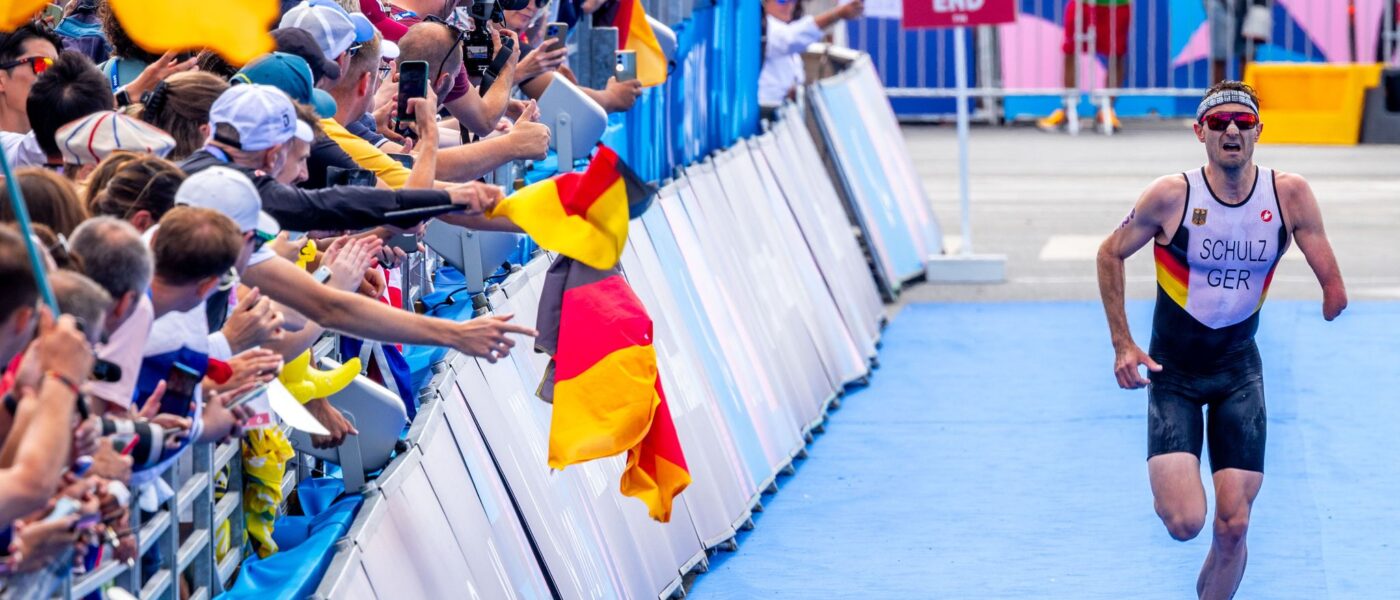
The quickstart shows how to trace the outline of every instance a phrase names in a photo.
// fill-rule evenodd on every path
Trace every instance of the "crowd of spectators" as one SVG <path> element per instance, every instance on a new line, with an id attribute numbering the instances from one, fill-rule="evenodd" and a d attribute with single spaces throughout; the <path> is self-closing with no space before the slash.
<path id="1" fill-rule="evenodd" d="M 132 40 L 105 0 L 71 0 L 59 19 L 49 12 L 0 35 L 0 145 L 13 175 L 2 183 L 21 191 L 33 232 L 27 241 L 8 200 L 0 203 L 0 394 L 0 591 L 44 574 L 59 582 L 71 566 L 92 569 L 101 561 L 149 562 L 132 539 L 131 511 L 153 512 L 173 493 L 159 477 L 199 445 L 240 439 L 252 413 L 237 399 L 276 378 L 282 365 L 308 350 L 326 331 L 389 343 L 443 346 L 493 361 L 509 353 L 514 336 L 536 333 L 504 316 L 452 321 L 428 317 L 383 301 L 406 254 L 387 240 L 424 229 L 424 218 L 395 215 L 410 208 L 453 208 L 437 218 L 455 227 L 518 232 L 514 223 L 486 215 L 505 191 L 477 180 L 510 162 L 545 158 L 551 136 L 534 102 L 555 77 L 573 78 L 562 42 L 543 33 L 548 2 L 534 2 L 489 26 L 493 46 L 507 57 L 488 90 L 464 68 L 465 13 L 455 0 L 314 0 L 284 3 L 273 33 L 277 50 L 237 66 L 208 50 L 155 53 Z M 426 96 L 407 100 L 409 123 L 397 123 L 399 63 L 428 61 L 431 78 Z M 613 79 L 586 94 L 609 112 L 627 111 L 641 94 L 640 83 Z M 357 430 L 323 397 L 306 406 L 329 432 L 318 445 L 340 445 Z M 297 263 L 307 242 L 323 249 L 309 265 Z M 569 2 L 574 12 L 597 10 L 600 1 Z"/>

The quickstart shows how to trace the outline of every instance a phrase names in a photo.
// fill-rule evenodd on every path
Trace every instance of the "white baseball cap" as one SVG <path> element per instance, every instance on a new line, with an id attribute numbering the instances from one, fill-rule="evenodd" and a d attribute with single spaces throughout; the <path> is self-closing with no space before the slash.
<path id="1" fill-rule="evenodd" d="M 253 182 L 245 174 L 227 167 L 215 166 L 200 171 L 186 178 L 176 192 L 175 203 L 215 210 L 232 219 L 243 232 L 252 231 L 265 240 L 273 239 L 280 231 L 280 227 L 274 218 L 261 210 L 261 196 Z"/>
<path id="2" fill-rule="evenodd" d="M 281 20 L 278 28 L 293 27 L 303 29 L 311 33 L 327 59 L 334 60 L 357 43 L 363 43 L 372 39 L 376 30 L 367 17 L 360 13 L 349 13 L 341 6 L 333 0 L 307 0 L 288 10 Z"/>
<path id="3" fill-rule="evenodd" d="M 219 124 L 228 124 L 238 132 L 239 138 L 235 144 L 233 140 L 222 139 L 215 132 L 213 140 L 247 151 L 261 151 L 287 142 L 294 137 L 309 143 L 315 138 L 309 125 L 298 118 L 291 99 L 285 92 L 273 86 L 257 84 L 244 84 L 230 87 L 211 105 L 209 123 L 212 129 Z"/>

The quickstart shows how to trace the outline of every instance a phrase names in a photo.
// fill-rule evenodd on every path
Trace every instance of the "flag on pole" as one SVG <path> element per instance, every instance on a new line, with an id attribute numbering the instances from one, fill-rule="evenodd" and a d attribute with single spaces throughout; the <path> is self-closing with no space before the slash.
<path id="1" fill-rule="evenodd" d="M 620 492 L 644 501 L 653 520 L 669 522 L 673 498 L 686 488 L 691 479 L 659 379 L 651 318 L 618 269 L 598 270 L 563 256 L 549 268 L 541 295 L 537 347 L 554 357 L 540 389 L 541 397 L 553 403 L 548 458 L 549 466 L 554 469 L 627 452 L 627 463 L 620 482 Z"/>
<path id="2" fill-rule="evenodd" d="M 656 191 L 632 172 L 611 149 L 601 146 L 585 172 L 562 174 L 520 189 L 499 203 L 487 216 L 504 216 L 519 226 L 542 247 L 575 259 L 593 268 L 606 270 L 615 266 L 626 243 L 628 223 L 634 212 L 643 210 Z"/>

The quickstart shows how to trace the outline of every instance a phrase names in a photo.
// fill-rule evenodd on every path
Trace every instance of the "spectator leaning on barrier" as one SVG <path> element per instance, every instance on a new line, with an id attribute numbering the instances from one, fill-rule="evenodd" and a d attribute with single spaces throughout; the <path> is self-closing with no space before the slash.
<path id="1" fill-rule="evenodd" d="M 763 0 L 764 17 L 763 36 L 764 41 L 763 60 L 759 78 L 759 100 L 761 107 L 770 111 L 794 96 L 796 90 L 805 81 L 800 56 L 807 47 L 821 39 L 823 30 L 840 21 L 858 18 L 864 11 L 864 0 L 855 0 L 814 16 L 803 16 L 800 0 Z"/>
<path id="2" fill-rule="evenodd" d="M 459 186 L 444 190 L 384 190 L 364 187 L 338 186 L 317 190 L 302 190 L 286 184 L 270 175 L 285 172 L 287 161 L 304 162 L 314 135 L 310 126 L 298 119 L 291 101 L 285 93 L 271 86 L 246 84 L 232 87 L 212 105 L 209 120 L 212 132 L 206 146 L 179 164 L 190 175 L 211 166 L 226 165 L 240 169 L 254 181 L 262 195 L 263 208 L 288 229 L 300 231 L 363 229 L 385 224 L 413 226 L 422 218 L 401 219 L 391 224 L 385 213 L 404 209 L 456 205 L 479 212 L 485 210 L 477 187 Z M 294 146 L 293 137 L 302 145 Z"/>
<path id="3" fill-rule="evenodd" d="M 130 409 L 145 345 L 154 317 L 154 309 L 146 292 L 150 285 L 154 266 L 149 247 L 130 224 L 112 217 L 101 216 L 85 221 L 74 233 L 69 243 L 71 251 L 81 258 L 85 274 L 107 291 L 114 300 L 106 318 L 107 339 L 97 347 L 97 357 L 117 366 L 121 371 L 119 380 L 90 382 L 87 393 L 124 411 Z"/>
<path id="4" fill-rule="evenodd" d="M 559 70 L 567 58 L 568 49 L 561 45 L 555 47 L 556 39 L 550 38 L 524 40 L 525 34 L 535 17 L 537 9 L 535 3 L 529 2 L 524 9 L 513 11 L 504 11 L 507 26 L 521 37 L 521 57 L 517 70 L 518 87 L 528 98 L 539 99 L 555 77 L 564 76 Z M 635 79 L 623 82 L 617 81 L 616 77 L 610 77 L 602 91 L 580 86 L 581 91 L 611 113 L 629 111 L 643 91 L 641 82 Z"/>
<path id="5" fill-rule="evenodd" d="M 1096 60 L 1092 56 L 1105 56 L 1113 67 L 1108 70 L 1107 88 L 1120 88 L 1126 80 L 1128 39 L 1131 22 L 1131 0 L 1070 0 L 1065 5 L 1063 20 L 1064 35 L 1061 50 L 1064 56 L 1063 69 L 1064 87 L 1071 92 L 1064 102 L 1079 102 L 1076 74 L 1080 44 L 1078 31 L 1082 29 L 1084 35 L 1091 35 L 1094 41 L 1090 60 Z M 1064 126 L 1068 120 L 1066 111 L 1063 107 L 1055 110 L 1051 115 L 1037 121 L 1037 125 L 1043 130 L 1054 131 Z M 1121 129 L 1121 124 L 1112 110 L 1110 97 L 1110 107 L 1107 115 L 1100 115 L 1100 120 L 1106 120 L 1114 130 Z"/>
<path id="6" fill-rule="evenodd" d="M 54 319 L 46 308 L 38 307 L 38 287 L 22 238 L 7 227 L 0 227 L 0 280 L 6 283 L 0 287 L 0 363 L 8 364 L 33 343 L 32 352 L 25 361 L 35 361 L 27 370 L 38 375 L 34 381 L 18 381 L 7 392 L 0 414 L 6 453 L 13 449 L 13 461 L 0 469 L 0 526 L 8 527 L 12 521 L 42 508 L 58 489 L 72 440 L 73 420 L 80 387 L 92 371 L 93 359 L 89 343 L 72 316 L 66 315 Z"/>
<path id="7" fill-rule="evenodd" d="M 1235 60 L 1239 61 L 1238 79 L 1243 79 L 1243 74 L 1249 62 L 1253 60 L 1256 44 L 1268 41 L 1272 25 L 1271 15 L 1268 0 L 1204 0 L 1210 34 L 1212 65 L 1212 83 L 1227 79 L 1227 66 Z"/>
<path id="8" fill-rule="evenodd" d="M 45 28 L 32 24 L 27 24 L 7 33 L 0 33 L 0 141 L 3 145 L 6 157 L 13 166 L 42 165 L 48 160 L 32 134 L 27 104 L 31 89 L 40 74 L 49 68 L 58 56 L 62 42 Z"/>

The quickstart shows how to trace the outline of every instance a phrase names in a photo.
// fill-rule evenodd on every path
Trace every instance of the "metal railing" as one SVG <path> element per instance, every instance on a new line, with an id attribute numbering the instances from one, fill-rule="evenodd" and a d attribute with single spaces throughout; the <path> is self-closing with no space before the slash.
<path id="1" fill-rule="evenodd" d="M 1198 3 L 1166 0 L 1129 0 L 1124 10 L 1108 5 L 1079 10 L 1083 3 L 1107 3 L 1113 0 L 1021 0 L 1016 23 L 976 28 L 969 65 L 974 74 L 968 94 L 978 102 L 976 115 L 983 120 L 1002 121 L 1027 116 L 1028 97 L 1085 98 L 1099 106 L 1117 97 L 1134 98 L 1134 110 L 1168 115 L 1187 112 L 1189 101 L 1173 102 L 1173 97 L 1197 96 L 1218 78 L 1242 79 L 1245 66 L 1252 61 L 1325 62 L 1380 62 L 1400 66 L 1400 0 L 1202 0 Z M 901 118 L 942 117 L 954 113 L 953 49 L 949 30 L 903 30 L 898 20 L 871 16 L 849 23 L 851 46 L 869 53 Z M 1241 31 L 1242 18 L 1255 4 L 1265 8 L 1273 21 L 1264 40 L 1247 39 Z M 1071 52 L 1070 78 L 1065 78 L 1067 44 Z M 1006 106 L 1007 99 L 1019 99 L 1020 108 Z M 1122 67 L 1122 82 L 1115 81 Z"/>

